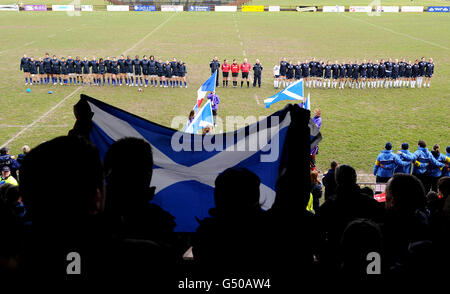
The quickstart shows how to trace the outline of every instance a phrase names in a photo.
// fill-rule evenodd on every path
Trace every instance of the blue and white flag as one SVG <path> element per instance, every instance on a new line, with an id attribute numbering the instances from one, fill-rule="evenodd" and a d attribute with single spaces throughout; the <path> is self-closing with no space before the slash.
<path id="1" fill-rule="evenodd" d="M 197 109 L 201 104 L 204 98 L 208 91 L 214 92 L 215 90 L 217 73 L 217 69 L 205 82 L 198 90 L 197 93 L 198 94 L 197 99 Z"/>
<path id="2" fill-rule="evenodd" d="M 135 137 L 144 139 L 152 145 L 154 164 L 151 185 L 156 187 L 155 196 L 152 201 L 174 216 L 177 225 L 175 230 L 181 232 L 194 232 L 198 225 L 196 218 L 201 219 L 209 216 L 209 209 L 214 207 L 214 185 L 216 177 L 227 168 L 234 167 L 244 167 L 258 175 L 261 181 L 260 190 L 260 204 L 263 209 L 269 209 L 275 201 L 275 185 L 281 166 L 286 162 L 292 163 L 299 150 L 287 160 L 288 129 L 291 125 L 291 121 L 303 121 L 310 114 L 299 108 L 294 112 L 288 110 L 298 106 L 289 106 L 259 121 L 233 132 L 210 135 L 195 135 L 177 131 L 149 121 L 85 95 L 81 95 L 81 99 L 87 102 L 93 114 L 90 137 L 92 141 L 98 148 L 103 159 L 109 147 L 116 141 L 125 137 Z M 310 131 L 311 143 L 317 144 L 320 139 L 320 134 L 316 129 L 314 134 Z M 288 133 L 293 135 L 293 142 L 299 138 L 299 132 L 295 130 Z M 306 116 L 302 119 L 298 119 L 299 115 Z"/>
<path id="3" fill-rule="evenodd" d="M 267 108 L 268 108 L 273 104 L 280 101 L 287 100 L 292 100 L 303 101 L 304 98 L 303 79 L 300 79 L 300 80 L 293 83 L 284 89 L 280 92 L 264 100 L 265 106 Z"/>
<path id="4" fill-rule="evenodd" d="M 309 110 L 311 110 L 310 103 L 310 94 L 308 93 L 307 99 L 306 97 L 304 104 L 303 105 L 304 109 Z"/>
<path id="5" fill-rule="evenodd" d="M 214 125 L 212 109 L 210 100 L 208 100 L 208 101 L 195 116 L 191 124 L 185 126 L 184 132 L 193 134 L 197 134 L 199 130 L 208 126 L 212 126 Z"/>

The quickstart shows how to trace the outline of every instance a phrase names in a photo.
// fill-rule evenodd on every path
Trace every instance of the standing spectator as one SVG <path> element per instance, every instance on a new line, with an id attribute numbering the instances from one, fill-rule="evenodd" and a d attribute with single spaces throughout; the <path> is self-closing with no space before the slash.
<path id="1" fill-rule="evenodd" d="M 431 153 L 426 147 L 426 142 L 423 140 L 418 140 L 418 150 L 414 154 L 413 160 L 414 164 L 413 174 L 421 181 L 425 189 L 426 194 L 431 188 L 431 181 L 429 173 L 429 169 L 434 166 L 443 168 L 445 165 L 436 160 Z"/>
<path id="2" fill-rule="evenodd" d="M 17 171 L 20 167 L 20 165 L 14 157 L 9 155 L 9 149 L 6 147 L 0 149 L 0 169 L 4 167 L 4 166 L 8 166 L 11 172 L 11 173 L 14 178 L 17 178 Z"/>
<path id="3" fill-rule="evenodd" d="M 402 143 L 401 148 L 401 150 L 397 152 L 397 154 L 400 158 L 398 159 L 405 161 L 410 161 L 410 163 L 413 159 L 413 154 L 408 150 L 409 146 L 409 144 L 407 143 Z M 412 164 L 404 165 L 405 166 L 399 165 L 395 167 L 394 173 L 401 173 L 410 174 L 411 172 Z"/>
<path id="4" fill-rule="evenodd" d="M 215 74 L 213 73 L 217 71 L 216 82 L 216 87 L 219 87 L 219 73 L 218 71 L 220 67 L 220 63 L 217 56 L 215 56 L 213 60 L 210 63 L 211 74 Z"/>
<path id="5" fill-rule="evenodd" d="M 213 115 L 214 123 L 214 127 L 216 124 L 216 119 L 218 108 L 218 104 L 220 103 L 220 99 L 218 95 L 217 95 L 215 91 L 207 95 L 207 99 L 211 100 L 212 111 Z"/>
<path id="6" fill-rule="evenodd" d="M 4 184 L 10 184 L 16 186 L 18 185 L 18 183 L 16 179 L 11 175 L 11 171 L 9 167 L 8 166 L 4 166 L 1 171 L 0 184 L 0 186 Z"/>
<path id="7" fill-rule="evenodd" d="M 249 72 L 251 68 L 251 64 L 248 63 L 246 58 L 244 58 L 243 62 L 240 66 L 240 69 L 242 73 L 241 85 L 241 89 L 243 87 L 244 79 L 247 83 L 247 88 L 249 88 L 249 81 L 248 76 L 249 78 Z"/>
<path id="8" fill-rule="evenodd" d="M 253 67 L 254 76 L 253 87 L 256 87 L 257 82 L 258 84 L 259 89 L 261 86 L 261 76 L 263 68 L 263 67 L 260 63 L 259 59 L 256 59 L 255 63 Z"/>
<path id="9" fill-rule="evenodd" d="M 318 171 L 316 170 L 312 171 L 311 171 L 310 175 L 311 179 L 311 193 L 313 197 L 313 208 L 316 213 L 318 211 L 320 198 L 322 197 L 322 185 L 318 179 Z"/>
<path id="10" fill-rule="evenodd" d="M 332 161 L 330 167 L 330 168 L 327 173 L 323 177 L 322 181 L 325 188 L 325 192 L 324 196 L 326 200 L 336 193 L 336 186 L 337 186 L 335 178 L 335 172 L 338 165 L 337 161 Z"/>
<path id="11" fill-rule="evenodd" d="M 191 110 L 189 114 L 188 121 L 186 126 L 188 126 L 193 122 L 195 115 L 195 111 L 193 110 Z"/>
<path id="12" fill-rule="evenodd" d="M 318 126 L 320 132 L 320 130 L 322 123 L 321 110 L 322 109 L 318 108 L 316 109 L 315 110 L 315 116 L 313 118 L 314 123 Z"/>
<path id="13" fill-rule="evenodd" d="M 25 157 L 30 151 L 30 147 L 28 145 L 24 145 L 22 148 L 22 153 L 17 156 L 17 162 L 20 164 L 22 164 Z"/>

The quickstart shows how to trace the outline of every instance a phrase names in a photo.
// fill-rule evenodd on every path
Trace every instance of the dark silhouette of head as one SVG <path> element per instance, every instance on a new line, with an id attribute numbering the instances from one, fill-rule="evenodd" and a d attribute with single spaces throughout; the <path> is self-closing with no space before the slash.
<path id="1" fill-rule="evenodd" d="M 144 140 L 139 138 L 128 137 L 119 140 L 112 144 L 105 155 L 104 162 L 105 177 L 108 190 L 113 189 L 115 195 L 124 199 L 115 199 L 123 205 L 129 203 L 135 205 L 137 200 L 138 203 L 147 203 L 152 199 L 142 199 L 143 194 L 148 191 L 152 177 L 153 167 L 153 157 L 151 145 Z M 131 185 L 125 178 L 131 179 Z"/>
<path id="2" fill-rule="evenodd" d="M 409 148 L 409 144 L 405 142 L 406 143 L 402 143 L 401 148 L 404 150 L 408 150 Z"/>
<path id="3" fill-rule="evenodd" d="M 241 215 L 249 213 L 253 213 L 261 210 L 259 202 L 260 194 L 260 180 L 257 175 L 245 168 L 229 168 L 223 172 L 216 178 L 215 183 L 214 197 L 217 213 L 221 215 L 232 215 L 234 214 Z"/>
<path id="4" fill-rule="evenodd" d="M 386 188 L 386 208 L 390 210 L 408 214 L 413 213 L 417 210 L 423 209 L 425 205 L 425 190 L 423 184 L 415 176 L 407 174 L 395 174 L 388 182 Z"/>
<path id="5" fill-rule="evenodd" d="M 81 137 L 73 136 L 62 136 L 41 144 L 32 150 L 25 158 L 20 171 L 20 189 L 27 211 L 31 213 L 34 229 L 41 223 L 48 229 L 48 223 L 57 222 L 61 225 L 71 225 L 76 226 L 80 219 L 84 219 L 88 216 L 102 211 L 104 202 L 103 183 L 103 172 L 100 158 L 97 148 Z"/>
<path id="6" fill-rule="evenodd" d="M 335 161 L 332 161 L 330 165 L 331 169 L 336 169 L 338 165 L 339 164 Z"/>
<path id="7" fill-rule="evenodd" d="M 438 191 L 441 197 L 445 198 L 449 196 L 450 196 L 450 177 L 446 176 L 439 179 L 437 185 L 438 187 Z"/>
<path id="8" fill-rule="evenodd" d="M 345 274 L 351 275 L 352 277 L 363 276 L 367 277 L 366 269 L 368 264 L 367 257 L 370 252 L 375 252 L 381 255 L 383 250 L 382 237 L 381 230 L 377 224 L 367 219 L 356 219 L 348 224 L 342 235 L 341 242 L 341 268 Z"/>
<path id="9" fill-rule="evenodd" d="M 385 149 L 387 150 L 391 150 L 392 148 L 392 143 L 391 142 L 387 142 L 385 145 Z"/>
<path id="10" fill-rule="evenodd" d="M 344 164 L 337 167 L 335 176 L 336 182 L 338 187 L 352 187 L 356 185 L 357 181 L 357 175 L 355 169 L 349 165 Z"/>

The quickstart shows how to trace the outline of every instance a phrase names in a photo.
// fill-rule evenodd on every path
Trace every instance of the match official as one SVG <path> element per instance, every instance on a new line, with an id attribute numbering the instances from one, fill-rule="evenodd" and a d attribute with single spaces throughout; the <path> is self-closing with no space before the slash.
<path id="1" fill-rule="evenodd" d="M 256 87 L 256 83 L 258 83 L 258 87 L 260 88 L 261 86 L 261 76 L 263 68 L 264 67 L 260 64 L 260 60 L 258 59 L 257 58 L 253 67 L 254 79 L 253 83 L 253 87 Z"/>

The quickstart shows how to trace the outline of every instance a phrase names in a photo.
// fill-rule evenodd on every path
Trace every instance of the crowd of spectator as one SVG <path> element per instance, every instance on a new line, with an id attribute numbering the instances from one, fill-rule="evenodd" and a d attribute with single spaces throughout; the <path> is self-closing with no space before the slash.
<path id="1" fill-rule="evenodd" d="M 107 278 L 112 279 L 144 279 L 150 289 L 159 285 L 169 288 L 188 276 L 200 279 L 234 277 L 270 278 L 272 286 L 298 286 L 299 278 L 329 277 L 356 279 L 394 279 L 408 275 L 431 276 L 449 272 L 440 270 L 450 261 L 450 177 L 442 177 L 438 180 L 436 193 L 426 196 L 424 186 L 416 176 L 405 173 L 394 174 L 387 182 L 385 203 L 376 202 L 372 190 L 357 186 L 357 173 L 351 166 L 332 162 L 330 169 L 323 179 L 326 200 L 319 205 L 323 187 L 315 170 L 310 177 L 300 177 L 288 170 L 281 173 L 277 181 L 275 202 L 270 210 L 263 211 L 259 204 L 261 182 L 257 175 L 245 168 L 229 168 L 216 177 L 214 195 L 215 207 L 210 210 L 210 217 L 200 220 L 196 233 L 182 237 L 174 232 L 175 221 L 173 216 L 151 202 L 156 188 L 150 186 L 153 167 L 152 147 L 146 141 L 135 138 L 126 138 L 115 141 L 107 152 L 102 163 L 97 148 L 87 140 L 72 133 L 68 136 L 59 137 L 41 144 L 31 150 L 24 148 L 24 155 L 20 156 L 19 186 L 9 182 L 0 186 L 0 271 L 2 277 L 81 279 Z M 67 256 L 71 251 L 81 255 L 82 267 L 79 275 L 67 275 Z M 369 270 L 368 256 L 375 253 L 381 260 L 381 264 L 373 270 Z M 183 253 L 192 246 L 193 260 L 182 260 Z M 48 167 L 52 167 L 50 182 L 43 181 L 42 176 Z M 311 193 L 314 199 L 312 211 L 306 209 Z M 133 154 L 138 160 L 123 160 L 129 154 Z M 309 170 L 309 162 L 305 160 L 305 169 Z"/>

